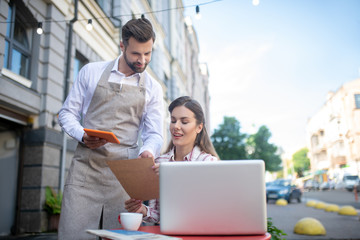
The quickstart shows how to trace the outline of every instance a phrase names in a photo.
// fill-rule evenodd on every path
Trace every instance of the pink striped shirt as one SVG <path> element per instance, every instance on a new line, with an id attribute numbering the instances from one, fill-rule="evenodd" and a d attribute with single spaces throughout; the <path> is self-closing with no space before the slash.
<path id="1" fill-rule="evenodd" d="M 160 204 L 159 199 L 151 199 L 153 200 L 149 200 L 149 205 L 145 207 L 147 207 L 147 216 L 143 217 L 143 221 L 145 222 L 152 223 L 158 223 L 160 220 Z M 218 159 L 210 154 L 204 152 L 200 150 L 199 146 L 195 146 L 192 151 L 183 158 L 183 161 L 218 161 Z M 171 151 L 162 155 L 155 159 L 155 163 L 168 162 L 175 161 L 174 156 L 174 149 L 171 150 Z"/>

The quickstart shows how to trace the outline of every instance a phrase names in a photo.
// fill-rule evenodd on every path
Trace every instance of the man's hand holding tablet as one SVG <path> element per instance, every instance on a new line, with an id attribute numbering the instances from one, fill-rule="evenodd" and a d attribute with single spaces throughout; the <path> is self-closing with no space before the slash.
<path id="1" fill-rule="evenodd" d="M 108 142 L 115 143 L 119 144 L 120 142 L 117 138 L 114 133 L 108 131 L 104 131 L 91 129 L 84 128 L 85 133 L 83 139 L 83 143 L 84 141 L 85 145 L 92 149 L 94 149 L 99 147 L 107 143 Z"/>

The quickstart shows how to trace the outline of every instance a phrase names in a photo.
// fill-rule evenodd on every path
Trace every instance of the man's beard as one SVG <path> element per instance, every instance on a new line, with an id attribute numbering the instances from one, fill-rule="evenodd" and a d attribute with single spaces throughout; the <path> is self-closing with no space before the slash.
<path id="1" fill-rule="evenodd" d="M 148 64 L 147 62 L 145 63 L 143 68 L 140 68 L 136 66 L 137 62 L 130 62 L 127 58 L 126 53 L 126 49 L 124 53 L 124 58 L 126 63 L 130 69 L 136 73 L 142 73 L 146 68 Z"/>

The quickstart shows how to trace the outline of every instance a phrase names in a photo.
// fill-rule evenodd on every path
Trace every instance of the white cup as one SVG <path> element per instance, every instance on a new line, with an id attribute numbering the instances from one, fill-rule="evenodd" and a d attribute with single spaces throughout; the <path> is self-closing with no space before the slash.
<path id="1" fill-rule="evenodd" d="M 139 228 L 142 221 L 143 214 L 139 213 L 135 213 L 123 212 L 124 213 L 120 213 L 120 218 L 122 227 L 126 230 L 133 231 L 137 231 Z"/>

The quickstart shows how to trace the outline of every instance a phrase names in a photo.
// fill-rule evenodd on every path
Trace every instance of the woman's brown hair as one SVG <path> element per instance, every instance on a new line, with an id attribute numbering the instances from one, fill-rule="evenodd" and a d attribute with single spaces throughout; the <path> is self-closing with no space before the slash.
<path id="1" fill-rule="evenodd" d="M 202 123 L 203 127 L 201 132 L 197 134 L 195 141 L 194 146 L 199 146 L 201 150 L 214 156 L 218 158 L 219 160 L 219 157 L 211 141 L 205 126 L 205 119 L 203 111 L 201 105 L 195 100 L 188 96 L 183 96 L 176 99 L 169 105 L 168 109 L 170 113 L 171 114 L 174 108 L 181 106 L 185 107 L 194 113 L 196 120 L 196 121 L 198 125 Z M 172 141 L 171 140 L 167 149 L 168 153 L 174 146 Z"/>

